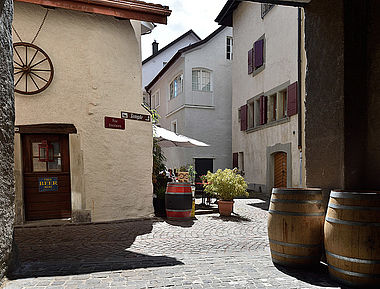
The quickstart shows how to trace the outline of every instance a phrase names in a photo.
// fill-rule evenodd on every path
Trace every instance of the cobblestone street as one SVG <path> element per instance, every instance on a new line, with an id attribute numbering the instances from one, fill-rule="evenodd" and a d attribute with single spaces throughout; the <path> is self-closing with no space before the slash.
<path id="1" fill-rule="evenodd" d="M 267 212 L 267 202 L 257 199 L 235 200 L 234 216 L 221 219 L 216 211 L 199 211 L 194 220 L 187 222 L 167 221 L 160 219 L 153 219 L 101 224 L 16 228 L 15 235 L 20 263 L 18 269 L 14 271 L 5 285 L 5 289 L 20 288 L 158 288 L 166 287 L 177 288 L 333 288 L 342 288 L 330 279 L 324 266 L 311 272 L 274 266 L 271 262 L 266 230 Z"/>

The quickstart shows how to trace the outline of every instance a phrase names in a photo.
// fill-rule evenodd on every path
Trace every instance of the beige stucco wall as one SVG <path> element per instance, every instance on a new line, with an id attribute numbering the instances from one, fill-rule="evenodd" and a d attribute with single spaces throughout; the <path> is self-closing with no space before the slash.
<path id="1" fill-rule="evenodd" d="M 73 210 L 80 209 L 91 211 L 92 221 L 104 221 L 147 216 L 153 212 L 151 175 L 152 165 L 152 128 L 150 123 L 130 120 L 126 122 L 126 130 L 104 129 L 104 116 L 120 117 L 120 111 L 127 111 L 147 114 L 141 106 L 141 75 L 140 26 L 127 20 L 119 20 L 111 17 L 59 9 L 50 10 L 35 44 L 45 50 L 52 60 L 55 71 L 54 79 L 48 89 L 37 95 L 27 96 L 16 94 L 16 125 L 47 123 L 69 123 L 74 124 L 78 132 L 76 136 L 70 136 Z M 19 34 L 24 41 L 31 41 L 40 25 L 46 10 L 40 6 L 16 2 L 14 25 Z"/>
<path id="2" fill-rule="evenodd" d="M 244 168 L 246 181 L 251 184 L 268 185 L 273 181 L 268 179 L 268 159 L 267 150 L 279 144 L 290 144 L 291 150 L 291 173 L 291 184 L 287 186 L 299 186 L 299 174 L 298 127 L 297 115 L 291 117 L 274 125 L 267 125 L 249 132 L 240 132 L 240 123 L 238 117 L 238 109 L 253 97 L 266 93 L 276 88 L 293 83 L 298 80 L 297 67 L 297 17 L 298 12 L 296 8 L 279 6 L 275 6 L 262 20 L 261 15 L 261 4 L 245 2 L 241 2 L 235 11 L 233 17 L 234 43 L 232 115 L 232 152 L 244 152 Z M 248 73 L 248 51 L 253 47 L 253 43 L 265 34 L 265 69 L 254 77 Z"/>

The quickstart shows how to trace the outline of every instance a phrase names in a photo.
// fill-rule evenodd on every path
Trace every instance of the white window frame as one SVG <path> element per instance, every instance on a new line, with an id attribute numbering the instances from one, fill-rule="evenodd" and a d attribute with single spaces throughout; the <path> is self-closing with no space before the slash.
<path id="1" fill-rule="evenodd" d="M 183 74 L 182 72 L 178 74 L 172 79 L 172 80 L 169 85 L 169 100 L 171 100 L 177 97 L 181 94 L 182 94 L 183 90 L 184 83 L 183 78 Z M 178 90 L 176 93 L 174 89 L 175 83 L 176 81 L 180 82 L 180 85 L 178 86 Z M 172 95 L 172 90 L 171 88 L 173 84 L 173 93 Z"/>
<path id="2" fill-rule="evenodd" d="M 171 125 L 170 130 L 175 133 L 178 133 L 178 123 L 176 118 L 175 120 L 171 121 Z"/>
<path id="3" fill-rule="evenodd" d="M 206 68 L 201 68 L 197 67 L 192 69 L 192 91 L 213 92 L 212 91 L 212 71 Z M 209 90 L 204 90 L 203 87 L 204 86 L 203 79 L 203 73 L 209 73 Z M 196 90 L 194 87 L 193 75 L 194 71 L 199 71 L 200 75 L 200 86 L 199 83 L 197 81 L 196 85 Z M 200 87 L 200 90 L 199 88 Z"/>
<path id="4" fill-rule="evenodd" d="M 233 37 L 231 36 L 227 36 L 226 39 L 226 59 L 229 60 L 233 60 Z M 230 51 L 228 51 L 229 49 L 227 48 L 230 48 Z"/>
<path id="5" fill-rule="evenodd" d="M 154 92 L 151 98 L 152 102 L 152 108 L 155 109 L 159 107 L 160 105 L 160 90 L 156 90 L 158 91 L 155 91 L 155 94 Z M 154 106 L 153 104 L 154 102 Z"/>

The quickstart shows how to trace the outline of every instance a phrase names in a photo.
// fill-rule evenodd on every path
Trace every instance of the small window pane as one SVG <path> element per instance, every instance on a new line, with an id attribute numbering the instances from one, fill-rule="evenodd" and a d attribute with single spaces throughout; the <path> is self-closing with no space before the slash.
<path id="1" fill-rule="evenodd" d="M 48 162 L 48 170 L 51 171 L 61 171 L 61 158 L 54 158 L 54 161 L 52 162 Z"/>
<path id="2" fill-rule="evenodd" d="M 33 158 L 33 171 L 36 172 L 45 172 L 47 171 L 46 162 L 43 162 L 39 161 L 38 156 L 37 158 Z"/>
<path id="3" fill-rule="evenodd" d="M 209 91 L 211 90 L 210 79 L 210 72 L 206 71 L 202 71 L 202 90 L 205 91 Z"/>
<path id="4" fill-rule="evenodd" d="M 34 157 L 38 157 L 39 155 L 39 144 L 42 144 L 39 142 L 35 143 L 32 143 L 32 156 Z"/>

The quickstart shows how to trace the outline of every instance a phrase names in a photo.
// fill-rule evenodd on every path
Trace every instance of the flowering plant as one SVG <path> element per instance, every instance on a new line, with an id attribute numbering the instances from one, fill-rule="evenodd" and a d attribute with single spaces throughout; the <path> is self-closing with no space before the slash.
<path id="1" fill-rule="evenodd" d="M 237 170 L 226 169 L 223 171 L 219 168 L 216 173 L 208 172 L 206 176 L 208 184 L 204 184 L 205 192 L 218 196 L 220 200 L 229 201 L 233 200 L 234 198 L 239 196 L 243 196 L 248 197 L 247 188 L 247 184 L 244 179 L 241 175 L 237 174 Z"/>

